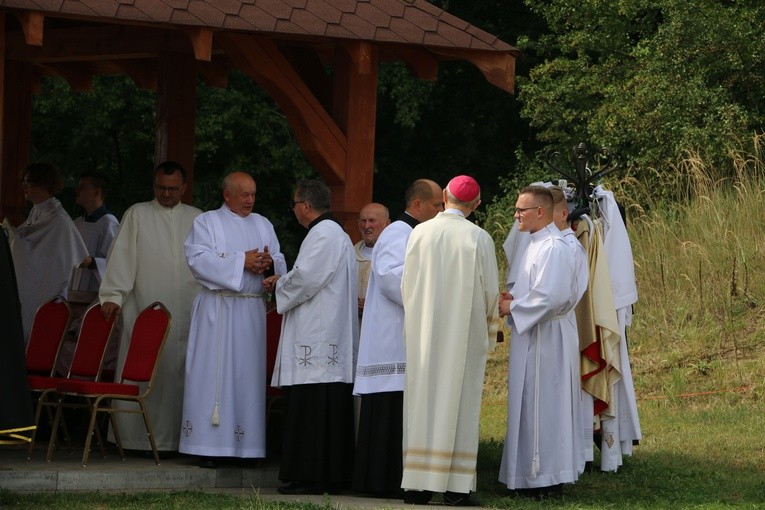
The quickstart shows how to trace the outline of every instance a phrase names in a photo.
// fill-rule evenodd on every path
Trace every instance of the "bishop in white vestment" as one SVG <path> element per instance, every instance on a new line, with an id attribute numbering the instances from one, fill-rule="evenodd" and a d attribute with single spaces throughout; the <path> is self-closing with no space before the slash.
<path id="1" fill-rule="evenodd" d="M 445 504 L 458 505 L 475 504 L 470 492 L 476 490 L 476 468 L 481 400 L 486 359 L 495 346 L 497 326 L 498 272 L 492 236 L 465 218 L 480 204 L 480 190 L 476 181 L 466 175 L 453 178 L 444 191 L 445 211 L 415 228 L 408 240 L 402 279 L 402 292 L 405 315 L 406 381 L 404 396 L 404 467 L 401 487 L 406 490 L 405 503 L 426 504 L 432 492 L 443 492 Z"/>
<path id="2" fill-rule="evenodd" d="M 177 451 L 179 442 L 183 393 L 184 371 L 189 329 L 191 307 L 200 287 L 190 270 L 184 254 L 184 244 L 195 218 L 202 213 L 199 209 L 179 202 L 185 187 L 185 174 L 176 163 L 167 162 L 160 165 L 155 173 L 154 201 L 134 204 L 125 213 L 107 260 L 107 269 L 98 295 L 105 315 L 120 312 L 123 321 L 121 339 L 116 373 L 118 378 L 129 346 L 134 321 L 141 310 L 155 301 L 163 302 L 172 315 L 170 330 L 159 358 L 154 387 L 146 403 L 153 427 L 158 451 Z M 118 413 L 116 417 L 123 446 L 128 449 L 149 450 L 150 446 L 141 416 Z"/>
<path id="3" fill-rule="evenodd" d="M 276 274 L 286 274 L 286 263 L 272 224 L 263 216 L 251 212 L 255 201 L 256 184 L 250 176 L 237 171 L 224 178 L 224 206 L 198 216 L 185 244 L 186 256 L 191 270 L 202 288 L 193 305 L 185 374 L 184 402 L 179 452 L 210 457 L 262 458 L 266 456 L 265 409 L 266 375 L 266 310 L 262 281 L 264 272 L 272 266 Z"/>

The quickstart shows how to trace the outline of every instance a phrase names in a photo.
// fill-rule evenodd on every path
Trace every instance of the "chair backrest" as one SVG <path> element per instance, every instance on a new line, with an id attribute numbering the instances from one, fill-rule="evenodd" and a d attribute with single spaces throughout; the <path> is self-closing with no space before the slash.
<path id="1" fill-rule="evenodd" d="M 121 376 L 122 381 L 143 382 L 152 382 L 156 370 L 158 358 L 170 328 L 171 316 L 166 307 L 161 302 L 154 302 L 139 313 L 134 324 L 126 357 Z"/>
<path id="2" fill-rule="evenodd" d="M 35 314 L 26 351 L 26 363 L 28 372 L 36 374 L 54 375 L 55 365 L 60 346 L 70 324 L 71 312 L 68 302 L 62 296 L 56 296 L 40 306 Z"/>
<path id="3" fill-rule="evenodd" d="M 108 320 L 104 318 L 100 304 L 96 303 L 90 306 L 82 317 L 80 329 L 69 372 L 67 377 L 84 378 L 98 381 L 100 377 L 105 352 L 115 324 L 115 314 Z"/>

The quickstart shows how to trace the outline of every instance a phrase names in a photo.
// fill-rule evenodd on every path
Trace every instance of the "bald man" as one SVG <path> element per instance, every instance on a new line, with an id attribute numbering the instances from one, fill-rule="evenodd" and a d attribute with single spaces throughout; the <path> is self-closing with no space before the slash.
<path id="1" fill-rule="evenodd" d="M 256 184 L 250 174 L 235 172 L 225 176 L 222 187 L 224 206 L 197 217 L 185 243 L 185 252 L 189 268 L 202 288 L 193 305 L 186 363 L 184 401 L 179 452 L 202 456 L 201 467 L 216 467 L 221 457 L 262 458 L 266 456 L 265 411 L 266 359 L 266 311 L 263 286 L 263 273 L 272 267 L 277 275 L 286 273 L 286 263 L 272 225 L 265 217 L 252 212 L 256 195 Z"/>
<path id="2" fill-rule="evenodd" d="M 364 310 L 365 298 L 371 267 L 372 252 L 375 244 L 381 233 L 390 223 L 389 210 L 383 204 L 373 202 L 365 205 L 360 211 L 358 221 L 358 228 L 362 238 L 359 242 L 354 245 L 354 249 L 358 268 L 358 312 L 360 318 Z"/>

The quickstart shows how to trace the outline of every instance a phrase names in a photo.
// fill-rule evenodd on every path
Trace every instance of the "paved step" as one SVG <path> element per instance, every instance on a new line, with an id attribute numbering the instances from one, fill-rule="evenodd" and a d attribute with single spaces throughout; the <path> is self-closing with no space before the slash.
<path id="1" fill-rule="evenodd" d="M 232 488 L 274 488 L 281 485 L 278 479 L 278 465 L 274 462 L 262 461 L 254 468 L 224 465 L 215 469 L 199 468 L 197 457 L 187 456 L 164 460 L 157 466 L 152 458 L 146 458 L 142 452 L 130 452 L 124 461 L 120 459 L 117 451 L 107 451 L 107 457 L 103 460 L 97 450 L 92 452 L 87 467 L 81 465 L 82 449 L 70 453 L 63 449 L 58 451 L 51 462 L 45 461 L 45 449 L 35 449 L 30 460 L 26 459 L 26 449 L 15 447 L 0 448 L 0 489 L 29 492 L 40 491 L 153 490 L 215 489 Z"/>

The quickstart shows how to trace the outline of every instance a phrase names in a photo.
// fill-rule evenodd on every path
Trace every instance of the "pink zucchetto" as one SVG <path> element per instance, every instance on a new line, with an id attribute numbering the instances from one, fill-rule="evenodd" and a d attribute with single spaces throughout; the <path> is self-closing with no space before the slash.
<path id="1" fill-rule="evenodd" d="M 480 188 L 476 180 L 469 176 L 464 175 L 460 175 L 449 181 L 447 188 L 452 195 L 459 200 L 465 203 L 469 203 L 478 197 L 480 193 Z"/>

